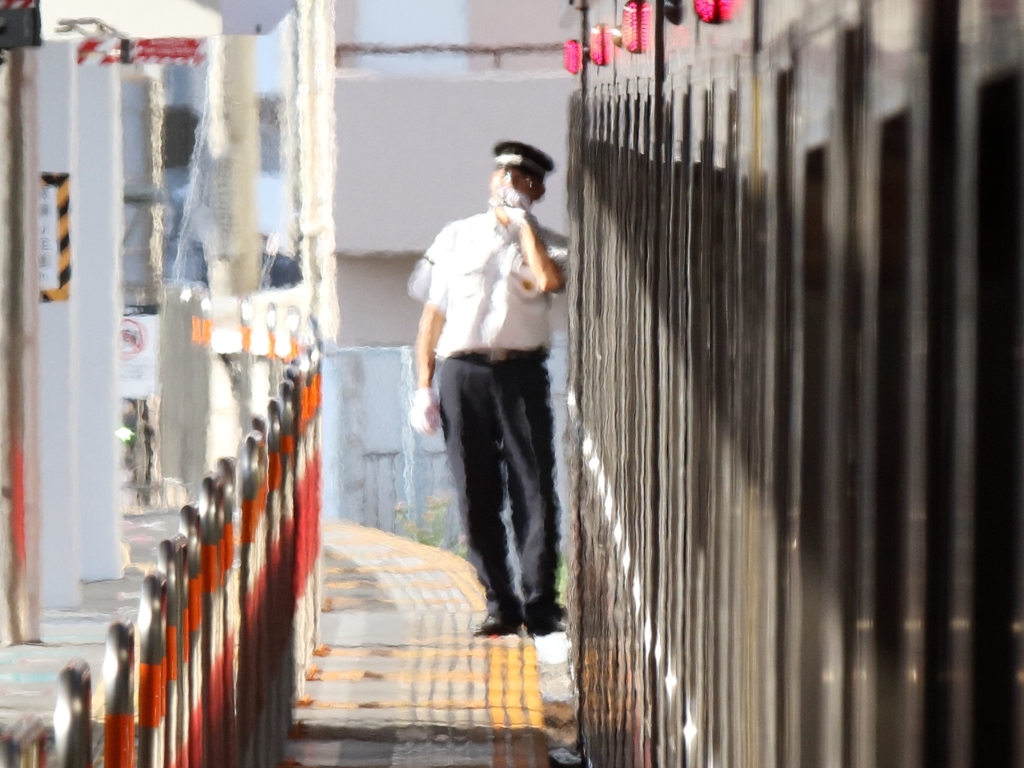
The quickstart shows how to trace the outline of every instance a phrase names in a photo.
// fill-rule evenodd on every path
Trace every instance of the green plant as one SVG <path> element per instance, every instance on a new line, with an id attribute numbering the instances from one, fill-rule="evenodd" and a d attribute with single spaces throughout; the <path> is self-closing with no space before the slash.
<path id="1" fill-rule="evenodd" d="M 567 594 L 568 581 L 569 575 L 565 558 L 559 558 L 559 563 L 556 572 L 556 592 L 558 596 L 558 601 L 561 605 L 565 605 Z"/>
<path id="2" fill-rule="evenodd" d="M 428 497 L 422 519 L 417 521 L 408 506 L 403 503 L 395 506 L 396 532 L 419 543 L 449 550 L 464 557 L 466 552 L 464 537 L 460 536 L 457 541 L 453 541 L 452 528 L 450 524 L 451 506 L 450 500 L 444 497 Z"/>

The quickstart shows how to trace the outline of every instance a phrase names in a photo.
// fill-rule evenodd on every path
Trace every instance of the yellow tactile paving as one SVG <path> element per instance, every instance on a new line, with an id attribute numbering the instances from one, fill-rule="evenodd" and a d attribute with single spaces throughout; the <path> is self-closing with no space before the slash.
<path id="1" fill-rule="evenodd" d="M 417 659 L 423 658 L 423 648 L 416 646 L 409 647 L 341 648 L 329 648 L 326 655 L 338 657 L 359 658 L 379 657 Z M 431 648 L 439 657 L 473 658 L 482 659 L 487 658 L 487 650 L 483 648 L 476 648 L 466 649 L 460 646 L 447 648 L 436 645 Z"/>
<path id="2" fill-rule="evenodd" d="M 356 702 L 350 701 L 334 701 L 312 700 L 305 704 L 299 709 L 335 709 L 339 710 L 382 709 L 407 709 L 416 708 L 444 710 L 448 709 L 471 710 L 482 710 L 488 708 L 488 702 L 481 700 L 451 699 L 439 699 L 413 703 L 409 701 L 401 700 Z"/>
<path id="3" fill-rule="evenodd" d="M 369 673 L 364 670 L 350 670 L 330 672 L 321 671 L 315 678 L 327 682 L 355 681 L 372 679 L 415 684 L 435 682 L 448 683 L 486 683 L 486 679 L 483 675 L 463 672 L 455 672 L 433 671 L 428 673 L 412 674 L 406 671 L 386 673 Z"/>
<path id="4" fill-rule="evenodd" d="M 535 646 L 528 637 L 481 639 L 472 636 L 472 618 L 480 618 L 487 605 L 471 565 L 455 555 L 382 532 L 345 523 L 324 526 L 324 610 L 344 633 L 346 612 L 353 612 L 353 624 L 366 627 L 373 641 L 355 642 L 350 630 L 343 643 L 332 645 L 328 635 L 308 672 L 307 700 L 295 713 L 300 734 L 309 723 L 328 730 L 331 723 L 364 727 L 366 723 L 429 732 L 431 727 L 446 729 L 457 740 L 471 733 L 478 739 L 483 728 L 493 745 L 491 765 L 497 768 L 547 768 L 547 749 Z"/>

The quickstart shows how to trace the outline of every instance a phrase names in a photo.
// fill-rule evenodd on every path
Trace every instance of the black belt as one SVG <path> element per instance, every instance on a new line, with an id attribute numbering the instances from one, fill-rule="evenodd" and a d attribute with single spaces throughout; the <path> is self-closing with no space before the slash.
<path id="1" fill-rule="evenodd" d="M 460 352 L 449 355 L 449 359 L 454 359 L 469 362 L 489 364 L 511 361 L 545 361 L 548 356 L 548 350 L 544 348 L 536 348 L 531 350 L 497 349 L 475 352 Z"/>

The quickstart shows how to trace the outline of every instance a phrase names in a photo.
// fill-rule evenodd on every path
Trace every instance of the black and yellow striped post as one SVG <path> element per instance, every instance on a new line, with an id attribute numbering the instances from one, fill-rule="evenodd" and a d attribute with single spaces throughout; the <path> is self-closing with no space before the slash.
<path id="1" fill-rule="evenodd" d="M 43 204 L 40 212 L 42 216 L 55 217 L 56 224 L 54 232 L 47 232 L 44 225 L 43 239 L 54 238 L 52 243 L 40 242 L 42 253 L 54 253 L 56 257 L 56 285 L 51 281 L 41 286 L 41 302 L 68 301 L 70 291 L 71 265 L 70 212 L 70 178 L 68 174 L 42 174 L 41 179 L 41 188 Z M 55 211 L 46 211 L 50 200 L 55 204 Z M 52 187 L 53 192 L 47 195 Z"/>

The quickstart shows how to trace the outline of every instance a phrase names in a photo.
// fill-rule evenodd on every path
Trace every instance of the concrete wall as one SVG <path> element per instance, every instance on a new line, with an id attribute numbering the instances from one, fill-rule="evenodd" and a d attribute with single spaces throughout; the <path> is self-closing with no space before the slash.
<path id="1" fill-rule="evenodd" d="M 370 74 L 338 77 L 336 88 L 338 163 L 335 199 L 336 246 L 338 253 L 423 252 L 447 222 L 487 210 L 489 176 L 493 168 L 492 144 L 501 139 L 513 138 L 534 144 L 552 155 L 558 168 L 548 181 L 548 194 L 535 211 L 546 225 L 564 231 L 566 219 L 564 190 L 568 99 L 577 82 L 565 73 L 508 74 L 499 72 L 425 79 L 384 77 Z"/>
<path id="2" fill-rule="evenodd" d="M 337 274 L 337 287 L 341 316 L 339 342 L 340 347 L 375 346 L 398 346 L 411 344 L 415 337 L 422 305 L 409 297 L 405 289 L 407 281 L 419 254 L 386 258 L 339 258 Z"/>

